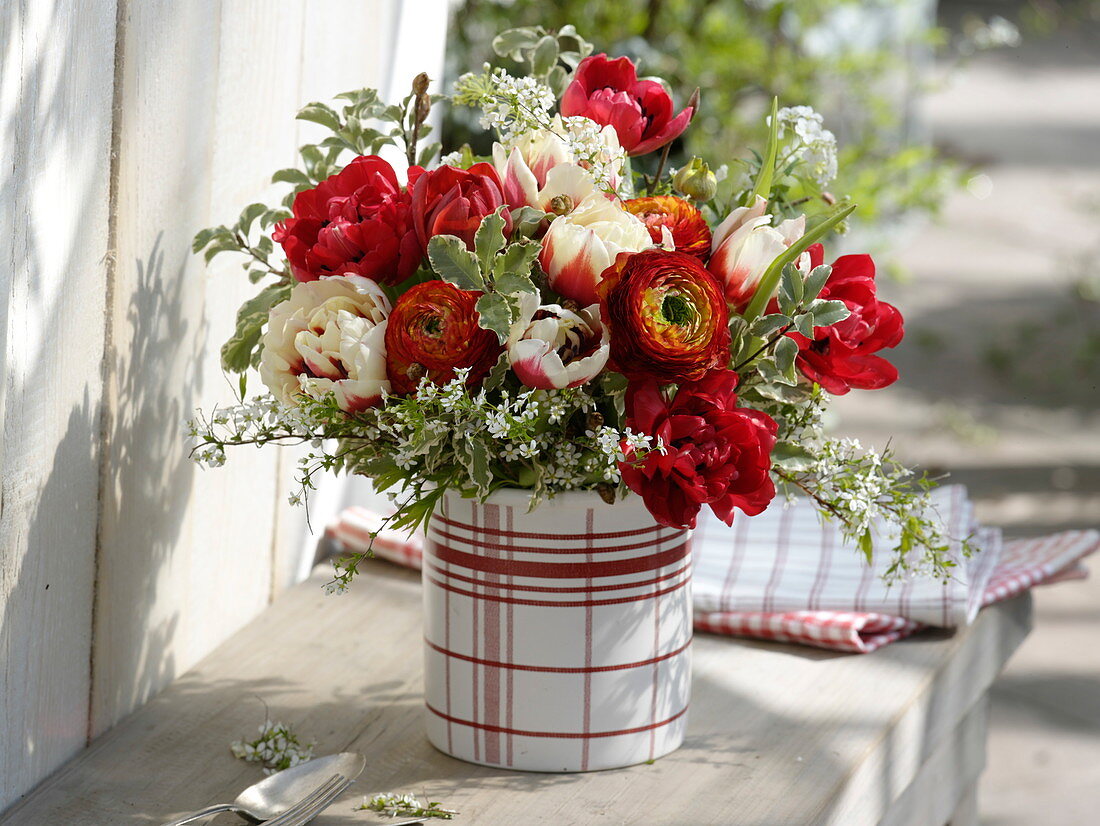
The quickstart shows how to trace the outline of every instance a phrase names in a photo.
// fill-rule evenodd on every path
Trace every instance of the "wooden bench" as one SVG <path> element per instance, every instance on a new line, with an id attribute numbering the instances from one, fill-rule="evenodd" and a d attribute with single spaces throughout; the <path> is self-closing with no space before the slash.
<path id="1" fill-rule="evenodd" d="M 319 825 L 384 823 L 377 814 L 353 810 L 368 792 L 411 792 L 462 811 L 458 824 L 722 824 L 788 826 L 807 824 L 922 826 L 977 824 L 975 785 L 984 764 L 988 688 L 1030 628 L 1030 598 L 1025 596 L 985 610 L 973 626 L 956 634 L 926 633 L 866 656 L 833 654 L 801 647 L 699 635 L 694 643 L 694 689 L 688 738 L 681 750 L 654 763 L 622 770 L 566 775 L 515 773 L 465 764 L 433 750 L 422 733 L 420 597 L 418 575 L 380 562 L 371 564 L 346 596 L 325 596 L 321 588 L 330 571 L 320 567 L 308 581 L 282 594 L 267 611 L 141 709 L 99 739 L 0 818 L 2 826 L 156 824 L 213 802 L 226 802 L 261 776 L 258 768 L 232 758 L 228 743 L 256 731 L 268 703 L 272 718 L 291 724 L 303 737 L 317 739 L 317 754 L 356 749 L 367 756 L 367 769 L 349 793 L 315 821 Z M 242 822 L 224 814 L 212 823 Z"/>

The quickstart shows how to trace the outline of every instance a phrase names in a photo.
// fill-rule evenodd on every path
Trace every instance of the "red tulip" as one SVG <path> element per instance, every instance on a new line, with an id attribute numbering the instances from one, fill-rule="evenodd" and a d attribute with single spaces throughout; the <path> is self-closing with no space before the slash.
<path id="1" fill-rule="evenodd" d="M 813 341 L 797 334 L 790 334 L 800 345 L 800 352 L 796 363 L 803 374 L 829 392 L 838 395 L 846 394 L 851 389 L 878 389 L 894 383 L 898 377 L 897 368 L 876 353 L 882 349 L 896 346 L 904 335 L 902 314 L 892 305 L 877 298 L 874 263 L 870 255 L 848 255 L 839 257 L 832 265 L 832 271 L 818 298 L 843 301 L 851 315 L 833 325 L 815 329 Z M 819 266 L 823 260 L 823 247 L 818 244 L 808 249 L 812 266 Z"/>
<path id="2" fill-rule="evenodd" d="M 660 148 L 677 137 L 686 129 L 694 114 L 694 108 L 689 106 L 673 117 L 673 102 L 665 88 L 655 80 L 638 80 L 634 64 L 626 56 L 610 60 L 604 53 L 587 57 L 578 64 L 573 80 L 563 94 L 560 109 L 563 116 L 584 116 L 602 125 L 611 125 L 617 133 L 620 145 L 632 156 L 646 154 Z"/>
<path id="3" fill-rule="evenodd" d="M 435 170 L 424 171 L 414 167 L 410 172 L 413 223 L 418 241 L 426 248 L 429 238 L 444 234 L 458 236 L 473 251 L 475 234 L 483 218 L 493 213 L 505 203 L 502 184 L 493 166 L 487 163 L 476 163 L 467 170 L 449 166 L 441 166 Z M 511 234 L 511 220 L 509 212 L 505 210 L 505 235 Z"/>

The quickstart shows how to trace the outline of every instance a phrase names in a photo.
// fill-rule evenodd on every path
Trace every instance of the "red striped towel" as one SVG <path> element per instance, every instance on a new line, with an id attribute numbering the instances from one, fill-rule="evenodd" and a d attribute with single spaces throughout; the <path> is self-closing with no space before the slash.
<path id="1" fill-rule="evenodd" d="M 954 540 L 952 551 L 957 557 L 957 575 L 947 584 L 931 578 L 913 577 L 890 588 L 883 584 L 878 567 L 865 565 L 857 551 L 842 543 L 832 526 L 821 524 L 811 504 L 799 501 L 786 508 L 774 508 L 754 518 L 738 517 L 732 530 L 714 520 L 704 521 L 696 532 L 694 581 L 695 629 L 713 633 L 802 644 L 843 652 L 866 653 L 929 626 L 950 627 L 969 624 L 982 606 L 1012 597 L 1035 585 L 1085 576 L 1080 560 L 1100 547 L 1100 532 L 1070 531 L 1043 537 L 1001 543 L 999 531 L 975 528 L 964 489 L 951 485 L 938 494 L 938 506 Z M 372 532 L 382 528 L 383 519 L 378 510 L 352 506 L 344 510 L 325 533 L 345 554 L 365 550 Z M 374 543 L 374 555 L 406 567 L 420 568 L 422 538 L 383 529 Z M 961 557 L 958 538 L 968 533 L 980 551 L 968 560 Z"/>

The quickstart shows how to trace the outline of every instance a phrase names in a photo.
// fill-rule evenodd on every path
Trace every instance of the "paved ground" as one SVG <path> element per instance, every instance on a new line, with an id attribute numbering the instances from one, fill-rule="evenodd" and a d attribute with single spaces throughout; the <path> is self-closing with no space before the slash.
<path id="1" fill-rule="evenodd" d="M 911 273 L 910 283 L 886 288 L 907 315 L 907 338 L 894 359 L 903 372 L 899 385 L 877 393 L 848 395 L 840 404 L 844 430 L 880 444 L 890 437 L 902 457 L 950 473 L 970 486 L 982 518 L 1016 535 L 1042 533 L 1067 527 L 1100 526 L 1100 217 L 1100 26 L 1080 26 L 1017 49 L 979 57 L 927 101 L 935 141 L 981 166 L 968 187 L 949 200 L 942 224 L 920 231 L 903 246 L 898 259 Z M 988 767 L 981 787 L 982 822 L 994 826 L 1100 824 L 1100 559 L 1093 579 L 1037 591 L 1036 629 L 995 688 Z"/>

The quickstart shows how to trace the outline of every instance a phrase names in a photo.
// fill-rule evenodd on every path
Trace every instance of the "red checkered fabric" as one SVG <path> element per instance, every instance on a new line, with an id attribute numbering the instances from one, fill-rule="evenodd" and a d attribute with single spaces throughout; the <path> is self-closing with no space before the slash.
<path id="1" fill-rule="evenodd" d="M 762 523 L 759 517 L 737 519 L 732 530 L 710 524 L 696 534 L 695 626 L 698 631 L 807 645 L 842 652 L 867 653 L 931 625 L 945 627 L 967 624 L 979 607 L 1012 597 L 1033 586 L 1086 576 L 1081 560 L 1100 548 L 1100 532 L 1074 531 L 1002 543 L 994 533 L 981 534 L 984 550 L 971 560 L 960 560 L 960 576 L 946 586 L 932 581 L 902 584 L 885 590 L 873 568 L 862 565 L 856 552 L 839 544 L 830 526 L 818 526 L 814 535 L 805 517 L 791 509 L 773 514 L 774 525 Z M 354 507 L 345 510 L 327 533 L 346 553 L 364 549 L 383 522 L 376 512 Z M 374 543 L 374 555 L 405 566 L 419 568 L 423 540 L 382 530 Z M 959 525 L 968 525 L 968 505 L 948 511 Z M 956 488 L 947 492 L 952 502 L 966 504 Z M 761 536 L 755 544 L 747 540 L 751 531 Z M 841 610 L 845 596 L 850 610 Z"/>

